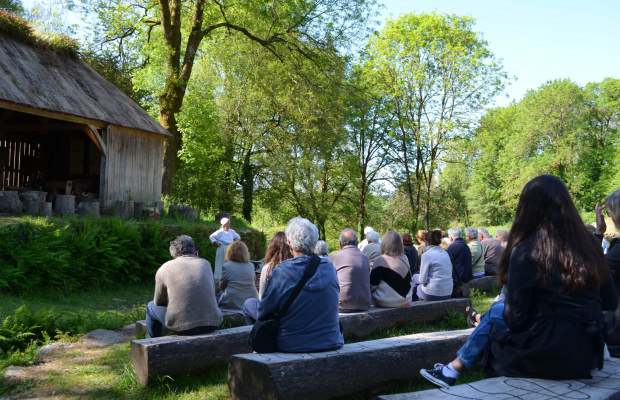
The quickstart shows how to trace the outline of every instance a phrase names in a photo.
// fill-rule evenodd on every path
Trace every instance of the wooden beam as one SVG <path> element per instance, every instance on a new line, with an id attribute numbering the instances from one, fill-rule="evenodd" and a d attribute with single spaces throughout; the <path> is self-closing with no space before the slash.
<path id="1" fill-rule="evenodd" d="M 0 128 L 6 133 L 13 133 L 36 132 L 64 131 L 71 131 L 80 130 L 83 125 L 67 122 L 55 122 L 53 123 L 23 123 L 25 124 L 14 123 L 9 125 L 5 125 Z"/>
<path id="2" fill-rule="evenodd" d="M 98 149 L 102 152 L 103 156 L 107 156 L 107 149 L 106 145 L 103 140 L 96 127 L 92 125 L 88 125 L 87 127 L 83 127 L 84 132 L 88 135 L 90 139 L 94 142 Z"/>
<path id="3" fill-rule="evenodd" d="M 306 400 L 328 399 L 345 397 L 349 398 L 368 397 L 379 389 L 384 389 L 409 380 L 419 378 L 419 369 L 431 366 L 439 360 L 450 360 L 471 334 L 472 329 L 455 331 L 423 333 L 355 343 L 347 344 L 340 350 L 323 352 L 306 353 L 238 354 L 231 357 L 228 370 L 228 384 L 231 399 L 279 400 L 290 399 Z"/>
<path id="4" fill-rule="evenodd" d="M 29 114 L 33 115 L 42 116 L 59 120 L 73 122 L 81 124 L 86 124 L 101 125 L 106 124 L 102 121 L 74 116 L 51 111 L 44 110 L 22 105 L 0 100 L 0 107 L 5 109 Z"/>

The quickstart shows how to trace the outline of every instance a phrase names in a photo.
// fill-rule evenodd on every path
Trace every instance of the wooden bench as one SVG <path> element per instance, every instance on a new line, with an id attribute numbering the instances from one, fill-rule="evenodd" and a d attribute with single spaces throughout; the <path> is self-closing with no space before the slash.
<path id="1" fill-rule="evenodd" d="M 241 354 L 235 355 L 229 360 L 228 379 L 229 390 L 232 399 L 324 399 L 337 397 L 366 395 L 378 389 L 383 389 L 396 383 L 413 379 L 419 377 L 419 369 L 426 367 L 441 359 L 452 359 L 469 336 L 472 329 L 456 331 L 425 333 L 347 344 L 341 350 L 318 353 L 305 353 Z"/>
<path id="2" fill-rule="evenodd" d="M 183 372 L 197 372 L 219 364 L 225 364 L 232 355 L 250 352 L 247 339 L 252 326 L 244 326 L 235 328 L 218 330 L 210 334 L 191 336 L 167 336 L 149 339 L 133 340 L 131 344 L 132 363 L 141 384 L 146 385 L 152 377 L 177 374 Z M 415 302 L 409 307 L 393 309 L 376 308 L 366 312 L 359 313 L 339 314 L 345 337 L 364 337 L 379 329 L 404 325 L 409 322 L 427 322 L 440 319 L 448 313 L 457 312 L 464 313 L 465 308 L 471 304 L 470 299 L 463 298 L 432 302 Z"/>
<path id="3" fill-rule="evenodd" d="M 482 400 L 521 399 L 535 400 L 552 399 L 593 399 L 608 400 L 620 398 L 620 359 L 614 358 L 605 362 L 604 368 L 600 371 L 592 371 L 593 379 L 554 381 L 541 379 L 500 377 L 454 386 L 448 389 L 434 389 L 410 393 L 379 396 L 378 399 L 385 400 L 445 400 L 478 399 Z"/>
<path id="4" fill-rule="evenodd" d="M 484 277 L 477 278 L 463 284 L 463 296 L 469 296 L 471 289 L 475 289 L 481 291 L 487 291 L 493 287 L 498 287 L 498 282 L 496 276 L 482 276 Z"/>

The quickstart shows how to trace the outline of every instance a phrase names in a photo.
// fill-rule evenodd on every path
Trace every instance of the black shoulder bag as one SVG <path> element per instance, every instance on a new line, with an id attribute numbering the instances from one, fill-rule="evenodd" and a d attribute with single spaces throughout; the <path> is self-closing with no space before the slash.
<path id="1" fill-rule="evenodd" d="M 253 326 L 248 339 L 248 343 L 251 348 L 258 353 L 270 353 L 278 351 L 277 344 L 277 335 L 280 328 L 281 319 L 285 316 L 288 309 L 300 292 L 305 284 L 315 273 L 320 261 L 319 257 L 313 254 L 308 265 L 306 267 L 301 280 L 295 287 L 289 298 L 282 308 L 278 313 L 274 314 L 263 320 L 257 320 Z"/>

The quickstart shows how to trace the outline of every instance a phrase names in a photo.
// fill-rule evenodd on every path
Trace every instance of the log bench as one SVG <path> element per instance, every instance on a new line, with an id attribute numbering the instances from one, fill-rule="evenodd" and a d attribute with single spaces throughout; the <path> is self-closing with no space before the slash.
<path id="1" fill-rule="evenodd" d="M 250 352 L 247 339 L 252 326 L 244 326 L 219 330 L 209 334 L 192 336 L 178 336 L 174 335 L 148 339 L 132 340 L 131 345 L 132 362 L 140 383 L 146 385 L 152 377 L 177 374 L 183 372 L 197 372 L 219 364 L 226 364 L 232 355 Z M 367 312 L 340 314 L 340 319 L 345 337 L 364 337 L 379 329 L 400 326 L 410 322 L 428 322 L 440 319 L 448 313 L 457 312 L 464 313 L 465 308 L 471 304 L 470 299 L 462 298 L 431 302 L 415 302 L 409 307 L 392 309 L 376 308 Z"/>
<path id="2" fill-rule="evenodd" d="M 466 384 L 456 385 L 448 389 L 434 389 L 410 393 L 378 396 L 380 400 L 446 400 L 469 399 L 489 400 L 516 399 L 541 400 L 546 399 L 593 399 L 608 400 L 620 398 L 620 359 L 613 358 L 605 362 L 604 367 L 601 371 L 592 371 L 592 379 L 555 381 L 542 379 L 501 377 L 488 379 Z"/>
<path id="3" fill-rule="evenodd" d="M 318 353 L 305 353 L 239 354 L 231 357 L 228 370 L 228 382 L 231 399 L 324 399 L 365 395 L 398 383 L 419 377 L 419 369 L 432 365 L 436 360 L 453 358 L 470 334 L 472 329 L 456 331 L 425 333 L 347 344 L 341 350 Z"/>
<path id="4" fill-rule="evenodd" d="M 477 278 L 463 284 L 462 291 L 463 289 L 463 296 L 469 296 L 471 290 L 474 289 L 481 291 L 487 291 L 493 287 L 498 287 L 497 276 L 484 276 L 483 277 Z"/>

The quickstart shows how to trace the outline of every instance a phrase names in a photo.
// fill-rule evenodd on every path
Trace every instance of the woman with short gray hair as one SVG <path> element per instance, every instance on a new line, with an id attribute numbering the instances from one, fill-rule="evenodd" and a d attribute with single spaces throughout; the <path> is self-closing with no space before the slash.
<path id="1" fill-rule="evenodd" d="M 319 237 L 318 230 L 315 225 L 306 219 L 299 217 L 295 217 L 289 221 L 285 230 L 285 233 L 290 246 L 294 250 L 301 253 L 312 253 Z"/>
<path id="2" fill-rule="evenodd" d="M 379 307 L 392 308 L 407 306 L 411 303 L 412 299 L 411 276 L 408 260 L 404 254 L 404 250 L 401 237 L 397 232 L 389 231 L 383 238 L 381 245 L 381 249 L 382 255 L 376 258 L 373 263 L 371 271 L 370 280 L 371 289 L 373 300 Z"/>
<path id="3" fill-rule="evenodd" d="M 277 334 L 277 349 L 283 352 L 309 352 L 335 350 L 343 346 L 344 340 L 339 327 L 339 287 L 336 269 L 328 257 L 319 257 L 312 253 L 318 239 L 318 228 L 307 219 L 296 217 L 288 223 L 285 232 L 293 257 L 284 261 L 272 272 L 258 307 L 258 319 L 263 320 L 279 313 L 293 290 L 301 279 L 311 261 L 319 258 L 317 269 L 307 281 L 280 322 L 280 327 Z"/>

